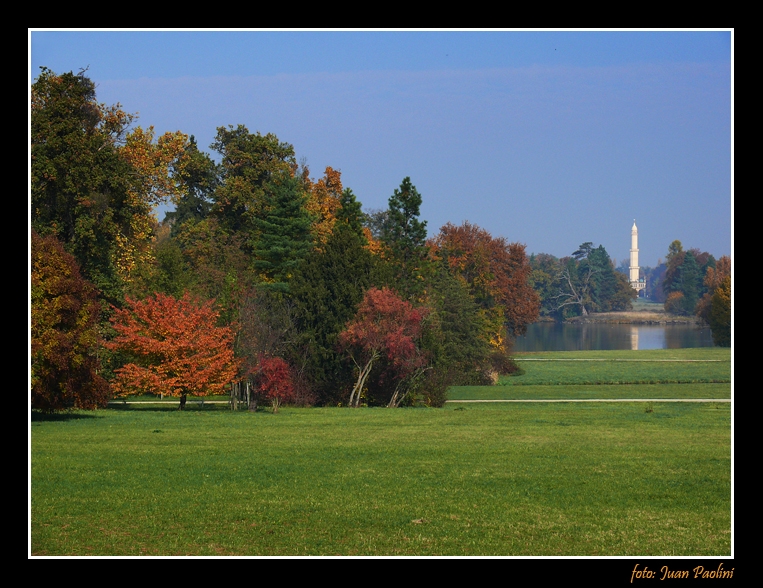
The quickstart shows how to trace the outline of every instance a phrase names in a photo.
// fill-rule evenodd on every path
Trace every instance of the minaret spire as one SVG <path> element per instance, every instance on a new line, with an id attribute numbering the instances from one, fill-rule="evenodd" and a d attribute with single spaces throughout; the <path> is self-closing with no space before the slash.
<path id="1" fill-rule="evenodd" d="M 644 279 L 640 277 L 640 269 L 638 259 L 638 231 L 635 218 L 633 224 L 631 231 L 630 267 L 629 268 L 629 280 L 632 287 L 638 292 L 645 290 L 646 284 Z"/>

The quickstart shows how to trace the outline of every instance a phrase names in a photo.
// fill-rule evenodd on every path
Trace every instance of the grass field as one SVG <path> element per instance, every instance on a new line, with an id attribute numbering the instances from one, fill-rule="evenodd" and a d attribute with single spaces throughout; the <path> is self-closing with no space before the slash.
<path id="1" fill-rule="evenodd" d="M 31 554 L 38 555 L 591 555 L 715 556 L 731 554 L 731 404 L 727 402 L 692 403 L 574 403 L 448 404 L 442 409 L 283 408 L 278 412 L 232 412 L 217 404 L 180 412 L 172 405 L 127 405 L 118 408 L 45 417 L 34 414 L 31 426 Z M 589 385 L 611 397 L 663 398 L 667 395 L 729 398 L 730 383 Z M 555 362 L 524 362 L 525 373 L 554 383 L 487 387 L 482 392 L 552 393 L 573 398 L 585 393 L 586 385 L 568 384 L 548 370 Z M 466 393 L 455 387 L 450 396 Z"/>

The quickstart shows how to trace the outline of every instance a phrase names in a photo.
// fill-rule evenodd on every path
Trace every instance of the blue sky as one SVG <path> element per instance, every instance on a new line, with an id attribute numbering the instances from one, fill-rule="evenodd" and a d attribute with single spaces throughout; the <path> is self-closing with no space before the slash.
<path id="1" fill-rule="evenodd" d="M 58 73 L 86 68 L 97 87 L 98 100 L 140 115 L 136 124 L 155 127 L 157 133 L 179 130 L 195 136 L 201 148 L 216 156 L 209 147 L 219 126 L 245 124 L 251 132 L 272 133 L 294 146 L 298 159 L 307 161 L 313 177 L 320 177 L 326 165 L 341 170 L 344 186 L 352 188 L 365 210 L 380 209 L 407 175 L 423 196 L 422 215 L 432 236 L 443 224 L 468 221 L 510 241 L 524 243 L 528 252 L 569 255 L 584 241 L 602 244 L 618 263 L 629 256 L 631 224 L 637 220 L 641 264 L 655 266 L 675 239 L 719 257 L 732 253 L 733 171 L 733 32 L 727 31 L 90 31 L 29 30 L 30 84 L 44 65 Z"/>

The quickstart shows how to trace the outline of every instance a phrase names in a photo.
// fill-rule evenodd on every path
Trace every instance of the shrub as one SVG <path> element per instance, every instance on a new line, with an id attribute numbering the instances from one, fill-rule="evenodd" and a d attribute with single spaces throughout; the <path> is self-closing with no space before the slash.
<path id="1" fill-rule="evenodd" d="M 256 378 L 256 384 L 258 392 L 266 399 L 272 403 L 274 413 L 277 413 L 280 404 L 293 401 L 295 396 L 295 388 L 287 362 L 280 357 L 262 356 L 260 359 L 258 372 Z"/>

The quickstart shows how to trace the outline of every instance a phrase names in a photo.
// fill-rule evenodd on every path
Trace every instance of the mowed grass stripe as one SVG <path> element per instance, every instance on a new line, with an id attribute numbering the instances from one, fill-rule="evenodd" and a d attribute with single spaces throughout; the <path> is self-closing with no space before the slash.
<path id="1" fill-rule="evenodd" d="M 731 383 L 693 383 L 691 384 L 633 384 L 571 385 L 567 384 L 504 386 L 469 386 L 451 387 L 448 392 L 448 400 L 551 400 L 628 399 L 648 400 L 653 399 L 731 399 Z"/>
<path id="2" fill-rule="evenodd" d="M 516 360 L 521 370 L 519 374 L 501 377 L 498 383 L 503 386 L 554 385 L 650 384 L 701 383 L 731 383 L 731 354 L 729 349 L 713 348 L 698 348 L 696 349 L 632 351 L 613 351 L 579 352 L 579 356 L 566 352 L 546 352 L 539 354 L 517 356 Z"/>

